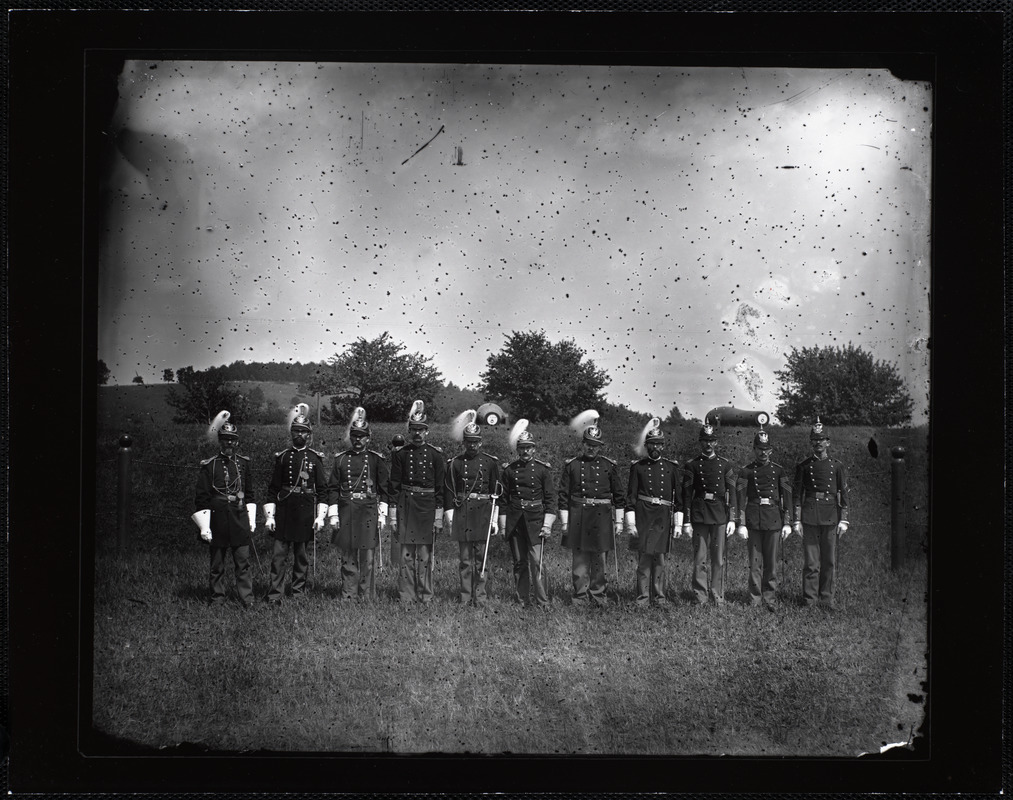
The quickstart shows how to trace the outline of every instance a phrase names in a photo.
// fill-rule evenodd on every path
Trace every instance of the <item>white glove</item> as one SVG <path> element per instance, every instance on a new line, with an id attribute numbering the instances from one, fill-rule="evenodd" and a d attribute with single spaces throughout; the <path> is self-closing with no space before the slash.
<path id="1" fill-rule="evenodd" d="M 792 531 L 800 536 L 803 534 L 802 523 L 798 521 L 793 523 L 792 527 Z"/>
<path id="2" fill-rule="evenodd" d="M 735 526 L 734 522 L 729 521 L 726 525 L 726 538 L 732 536 L 735 531 Z"/>
<path id="3" fill-rule="evenodd" d="M 265 529 L 272 532 L 276 530 L 276 525 L 274 517 L 276 506 L 274 503 L 265 503 L 263 507 L 265 515 Z"/>
<path id="4" fill-rule="evenodd" d="M 781 537 L 782 541 L 789 537 L 792 532 L 791 526 L 789 524 L 785 524 L 781 530 Z"/>
<path id="5" fill-rule="evenodd" d="M 561 530 L 563 534 L 566 534 L 568 530 L 568 518 L 569 514 L 568 510 L 561 509 L 559 513 L 560 517 L 561 525 Z"/>
<path id="6" fill-rule="evenodd" d="M 390 505 L 388 511 L 388 517 L 387 519 L 388 525 L 392 530 L 396 531 L 397 527 L 397 507 L 394 505 Z"/>
<path id="7" fill-rule="evenodd" d="M 693 527 L 691 523 L 685 523 L 682 528 L 683 535 L 689 538 L 692 538 L 694 532 Z"/>
<path id="8" fill-rule="evenodd" d="M 211 509 L 204 509 L 194 513 L 191 518 L 198 527 L 200 536 L 205 542 L 210 542 L 212 538 L 210 527 Z"/>
<path id="9" fill-rule="evenodd" d="M 321 503 L 316 505 L 317 515 L 314 521 L 313 526 L 314 532 L 319 532 L 324 526 L 324 519 L 327 512 L 328 506 Z"/>
<path id="10" fill-rule="evenodd" d="M 836 532 L 838 537 L 842 536 L 847 530 L 849 525 L 847 521 L 839 521 Z"/>
<path id="11" fill-rule="evenodd" d="M 623 522 L 614 522 L 614 533 L 616 537 L 620 536 L 623 532 Z"/>
<path id="12" fill-rule="evenodd" d="M 638 533 L 635 518 L 635 511 L 627 511 L 625 515 L 626 531 L 632 536 L 637 536 Z"/>
<path id="13" fill-rule="evenodd" d="M 744 540 L 748 539 L 748 528 L 744 525 L 739 525 L 736 529 L 736 533 L 740 538 Z"/>
<path id="14" fill-rule="evenodd" d="M 340 518 L 337 504 L 328 505 L 327 511 L 328 523 L 332 528 L 336 529 L 340 528 Z"/>
<path id="15" fill-rule="evenodd" d="M 542 530 L 551 532 L 552 526 L 556 518 L 556 515 L 546 513 L 543 518 L 543 523 Z"/>
<path id="16" fill-rule="evenodd" d="M 247 503 L 246 507 L 248 514 L 251 532 L 255 531 L 256 525 L 256 511 L 257 507 L 255 503 Z"/>
<path id="17" fill-rule="evenodd" d="M 444 527 L 451 528 L 453 523 L 454 511 L 453 509 L 444 509 L 442 520 L 436 524 L 437 529 L 441 529 Z"/>
<path id="18" fill-rule="evenodd" d="M 494 536 L 498 534 L 498 521 L 496 517 L 492 515 L 492 522 L 490 534 Z"/>
<path id="19" fill-rule="evenodd" d="M 388 503 L 381 501 L 379 501 L 378 506 L 378 516 L 382 518 L 388 516 Z"/>
<path id="20" fill-rule="evenodd" d="M 498 526 L 500 531 L 506 532 L 507 519 L 506 515 L 500 515 L 498 518 Z"/>
<path id="21" fill-rule="evenodd" d="M 440 509 L 437 509 L 435 513 L 434 526 L 436 531 L 442 531 L 443 525 L 443 521 L 444 515 L 448 512 L 444 511 L 442 514 Z M 451 512 L 451 520 L 452 518 L 452 510 Z"/>

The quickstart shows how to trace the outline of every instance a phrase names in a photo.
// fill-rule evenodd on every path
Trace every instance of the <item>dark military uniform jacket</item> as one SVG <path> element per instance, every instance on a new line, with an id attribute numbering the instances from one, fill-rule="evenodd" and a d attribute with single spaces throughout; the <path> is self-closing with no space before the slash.
<path id="1" fill-rule="evenodd" d="M 240 547 L 249 545 L 251 531 L 246 503 L 255 503 L 254 485 L 250 469 L 250 459 L 245 456 L 228 457 L 221 454 L 202 461 L 200 465 L 195 496 L 195 511 L 211 509 L 210 527 L 212 535 L 211 547 Z"/>
<path id="2" fill-rule="evenodd" d="M 500 493 L 500 464 L 496 456 L 480 451 L 473 456 L 461 454 L 447 462 L 444 487 L 443 508 L 455 510 L 450 535 L 454 541 L 463 542 L 486 541 L 496 501 L 494 496 Z"/>
<path id="3" fill-rule="evenodd" d="M 744 525 L 750 530 L 762 531 L 779 530 L 786 524 L 790 524 L 792 509 L 792 491 L 789 477 L 782 466 L 772 461 L 762 464 L 755 461 L 743 467 L 739 472 L 737 480 L 737 493 L 740 518 L 739 524 Z"/>
<path id="4" fill-rule="evenodd" d="M 813 454 L 796 464 L 793 486 L 795 520 L 807 525 L 835 525 L 840 521 L 847 521 L 848 503 L 848 485 L 845 466 L 841 461 L 827 456 L 822 459 Z"/>
<path id="5" fill-rule="evenodd" d="M 365 449 L 359 452 L 350 448 L 344 452 L 335 454 L 331 473 L 327 484 L 328 492 L 327 503 L 338 507 L 339 526 L 332 536 L 332 541 L 344 550 L 373 549 L 379 545 L 378 503 L 388 501 L 389 467 L 379 452 Z"/>
<path id="6" fill-rule="evenodd" d="M 614 509 L 625 509 L 626 492 L 618 473 L 616 462 L 600 454 L 593 457 L 578 456 L 566 461 L 558 492 L 559 508 L 569 510 L 569 531 L 561 543 L 571 549 L 598 552 L 614 550 Z"/>
<path id="7" fill-rule="evenodd" d="M 265 502 L 276 503 L 276 529 L 273 536 L 282 541 L 306 542 L 314 539 L 313 522 L 316 516 L 316 504 L 328 502 L 328 492 L 324 464 L 324 454 L 308 447 L 300 448 L 291 447 L 275 454 L 275 463 Z"/>
<path id="8" fill-rule="evenodd" d="M 535 540 L 542 528 L 545 514 L 556 515 L 558 506 L 557 490 L 550 465 L 546 462 L 534 458 L 526 462 L 519 458 L 505 467 L 502 474 L 503 493 L 499 501 L 499 513 L 507 518 L 504 536 L 509 537 L 518 533 L 522 524 L 532 544 L 538 544 Z"/>
<path id="9" fill-rule="evenodd" d="M 685 465 L 683 476 L 683 505 L 689 518 L 685 521 L 695 524 L 722 525 L 735 519 L 736 487 L 735 471 L 731 461 L 716 454 L 709 458 L 700 454 Z"/>
<path id="10" fill-rule="evenodd" d="M 442 504 L 446 461 L 441 449 L 426 442 L 419 446 L 409 443 L 392 456 L 389 495 L 397 505 L 397 535 L 401 544 L 412 545 L 422 544 L 431 545 L 434 540 L 435 511 L 437 506 L 437 495 Z"/>
<path id="11" fill-rule="evenodd" d="M 669 552 L 671 545 L 673 514 L 682 510 L 682 470 L 677 461 L 664 458 L 656 460 L 645 457 L 632 462 L 630 466 L 625 511 L 634 511 L 638 536 L 636 546 L 640 552 L 653 554 Z"/>

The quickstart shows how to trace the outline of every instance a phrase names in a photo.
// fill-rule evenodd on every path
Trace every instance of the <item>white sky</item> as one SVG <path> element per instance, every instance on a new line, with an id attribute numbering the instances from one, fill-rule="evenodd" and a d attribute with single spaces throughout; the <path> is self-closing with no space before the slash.
<path id="1" fill-rule="evenodd" d="M 246 361 L 318 361 L 360 336 L 372 338 L 387 330 L 411 350 L 431 355 L 446 379 L 472 386 L 511 330 L 544 329 L 551 341 L 572 338 L 611 378 L 608 400 L 665 416 L 673 403 L 695 417 L 724 404 L 774 411 L 777 370 L 790 347 L 856 344 L 899 366 L 915 403 L 915 422 L 924 421 L 927 406 L 931 124 L 931 86 L 898 80 L 882 70 L 194 62 L 128 62 L 120 81 L 120 104 L 108 130 L 120 142 L 117 164 L 107 177 L 108 207 L 100 264 L 99 351 L 118 383 L 160 381 L 162 369 Z M 457 146 L 465 165 L 453 165 Z"/>

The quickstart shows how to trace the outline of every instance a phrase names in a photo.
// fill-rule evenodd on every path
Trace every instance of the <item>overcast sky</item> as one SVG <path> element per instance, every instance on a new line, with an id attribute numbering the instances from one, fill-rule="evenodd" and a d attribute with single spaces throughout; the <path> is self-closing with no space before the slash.
<path id="1" fill-rule="evenodd" d="M 321 361 L 349 343 L 388 331 L 411 350 L 431 355 L 446 379 L 472 386 L 511 330 L 544 330 L 551 340 L 571 339 L 611 376 L 608 401 L 664 416 L 673 404 L 699 418 L 717 404 L 774 411 L 777 370 L 791 347 L 855 344 L 898 366 L 915 401 L 915 422 L 925 421 L 928 380 L 931 85 L 897 80 L 888 71 L 860 69 L 687 68 L 148 61 L 127 63 L 119 84 L 120 100 L 107 131 L 118 141 L 117 158 L 108 175 L 99 285 L 99 351 L 117 383 L 159 382 L 163 369 L 247 361 Z"/>

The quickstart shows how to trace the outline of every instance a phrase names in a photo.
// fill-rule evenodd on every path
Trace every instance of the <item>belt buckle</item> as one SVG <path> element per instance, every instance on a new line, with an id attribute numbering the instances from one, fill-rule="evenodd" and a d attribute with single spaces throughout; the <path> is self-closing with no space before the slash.
<path id="1" fill-rule="evenodd" d="M 710 492 L 705 492 L 703 498 L 705 500 L 714 500 L 715 498 L 715 494 Z"/>
<path id="2" fill-rule="evenodd" d="M 660 500 L 657 498 L 653 498 L 653 497 L 648 500 L 649 504 L 653 506 L 657 506 L 660 505 Z"/>
<path id="3" fill-rule="evenodd" d="M 768 506 L 772 504 L 770 498 L 759 498 L 759 505 L 764 505 Z"/>

